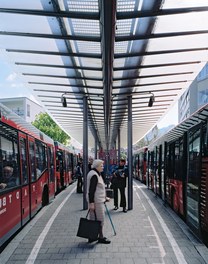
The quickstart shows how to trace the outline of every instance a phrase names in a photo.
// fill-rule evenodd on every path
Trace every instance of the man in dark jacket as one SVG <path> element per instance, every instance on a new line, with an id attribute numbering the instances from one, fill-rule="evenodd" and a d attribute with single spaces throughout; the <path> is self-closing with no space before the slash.
<path id="1" fill-rule="evenodd" d="M 126 161 L 125 159 L 120 159 L 119 165 L 115 167 L 115 169 L 113 173 L 112 181 L 114 193 L 114 210 L 117 210 L 118 208 L 118 190 L 119 188 L 121 198 L 120 205 L 123 209 L 124 214 L 125 213 L 127 212 L 126 205 L 126 198 L 125 193 L 126 183 L 126 179 L 128 176 L 128 170 L 126 166 L 125 167 Z"/>
<path id="2" fill-rule="evenodd" d="M 82 163 L 80 160 L 77 164 L 75 174 L 76 179 L 77 177 L 77 193 L 81 193 L 84 191 L 82 190 L 83 184 L 83 176 L 82 167 Z"/>

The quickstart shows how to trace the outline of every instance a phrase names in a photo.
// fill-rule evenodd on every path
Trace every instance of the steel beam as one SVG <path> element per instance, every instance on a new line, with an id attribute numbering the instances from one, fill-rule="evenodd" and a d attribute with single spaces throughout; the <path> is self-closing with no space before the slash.
<path id="1" fill-rule="evenodd" d="M 88 207 L 86 198 L 87 192 L 87 182 L 88 164 L 88 110 L 87 97 L 84 97 L 83 100 L 83 210 L 86 210 Z"/>
<path id="2" fill-rule="evenodd" d="M 128 132 L 128 153 L 128 210 L 132 210 L 133 208 L 133 172 L 132 167 L 133 169 L 132 151 L 132 138 L 133 134 L 132 123 L 132 96 L 128 96 L 128 128 L 127 126 Z"/>

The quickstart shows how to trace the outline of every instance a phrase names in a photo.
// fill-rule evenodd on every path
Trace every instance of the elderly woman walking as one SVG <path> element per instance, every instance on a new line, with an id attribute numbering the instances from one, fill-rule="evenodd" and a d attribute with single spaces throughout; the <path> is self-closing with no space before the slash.
<path id="1" fill-rule="evenodd" d="M 103 161 L 98 159 L 97 159 L 93 161 L 92 168 L 89 172 L 87 176 L 87 193 L 88 207 L 90 211 L 90 219 L 93 220 L 95 219 L 95 215 L 96 213 L 97 220 L 101 221 L 101 228 L 99 234 L 98 243 L 106 244 L 110 244 L 112 242 L 103 236 L 103 229 L 105 213 L 105 208 L 104 204 L 106 201 L 106 195 L 105 184 L 101 175 L 101 173 L 103 170 Z M 91 240 L 89 240 L 89 243 L 94 242 Z"/>

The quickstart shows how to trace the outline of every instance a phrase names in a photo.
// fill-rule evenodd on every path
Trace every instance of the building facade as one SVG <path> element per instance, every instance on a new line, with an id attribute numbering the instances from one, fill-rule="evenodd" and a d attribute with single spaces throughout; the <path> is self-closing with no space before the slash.
<path id="1" fill-rule="evenodd" d="M 45 112 L 43 108 L 38 104 L 26 97 L 18 97 L 14 98 L 6 98 L 0 99 L 0 103 L 4 104 L 7 107 L 20 116 L 28 122 L 30 123 L 34 121 L 37 115 L 42 112 Z"/>
<path id="2" fill-rule="evenodd" d="M 208 103 L 208 63 L 207 63 L 195 79 L 190 86 L 183 94 L 180 98 L 178 102 L 178 119 L 179 123 L 186 119 L 198 109 L 204 105 Z"/>

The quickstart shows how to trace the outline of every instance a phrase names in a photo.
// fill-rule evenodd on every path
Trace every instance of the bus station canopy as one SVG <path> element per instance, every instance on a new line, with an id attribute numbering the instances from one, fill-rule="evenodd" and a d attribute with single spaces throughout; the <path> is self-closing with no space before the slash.
<path id="1" fill-rule="evenodd" d="M 114 146 L 119 134 L 121 147 L 127 147 L 128 121 L 128 106 L 132 99 L 133 144 L 143 137 L 168 111 L 175 104 L 179 97 L 192 82 L 208 60 L 208 1 L 201 0 L 69 0 L 0 0 L 0 54 L 2 58 L 9 62 L 25 84 L 58 125 L 72 137 L 82 144 L 83 140 L 83 99 L 87 100 L 89 132 L 88 146 L 93 148 L 96 137 L 100 148 L 110 149 Z M 152 107 L 148 107 L 150 96 L 153 103 Z"/>
<path id="2" fill-rule="evenodd" d="M 171 143 L 178 140 L 178 141 L 182 139 L 186 132 L 193 128 L 195 129 L 200 125 L 205 124 L 207 127 L 208 123 L 207 121 L 208 117 L 208 104 L 206 104 L 200 108 L 194 113 L 169 131 L 164 135 L 163 135 L 155 141 L 152 142 L 148 147 L 149 150 L 152 151 L 154 150 L 156 146 L 158 147 L 166 142 L 169 143 Z M 206 145 L 208 140 L 208 136 L 207 134 L 205 139 L 204 140 L 206 141 Z"/>

